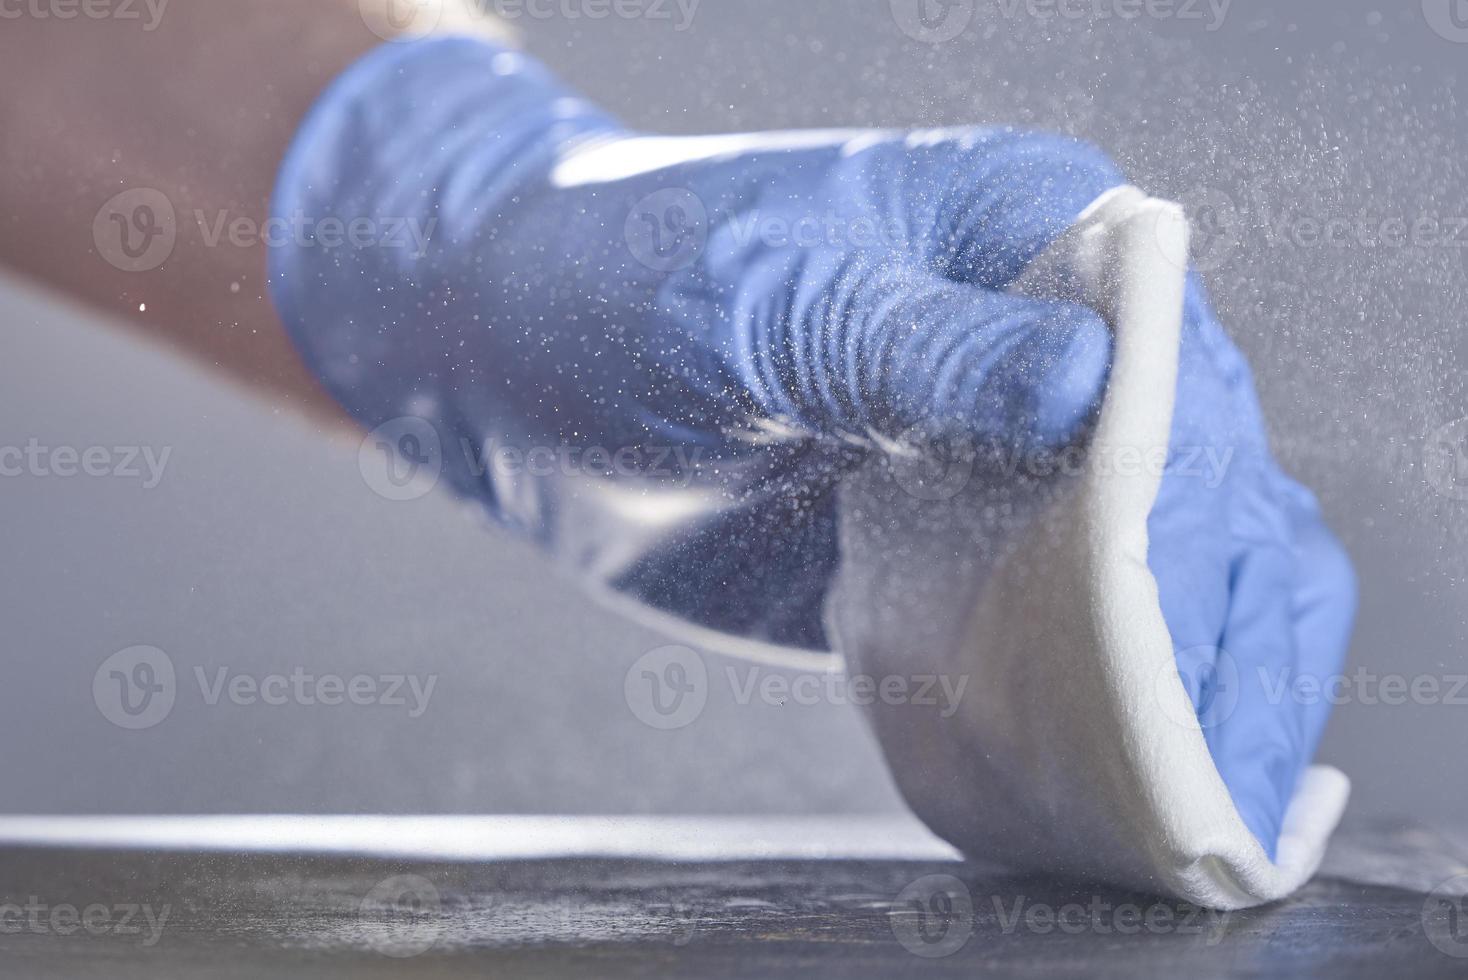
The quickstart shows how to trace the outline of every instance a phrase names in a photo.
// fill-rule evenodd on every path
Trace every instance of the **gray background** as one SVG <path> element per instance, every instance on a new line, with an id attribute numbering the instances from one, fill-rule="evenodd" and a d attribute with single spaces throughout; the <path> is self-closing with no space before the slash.
<path id="1" fill-rule="evenodd" d="M 402 503 L 376 497 L 359 476 L 356 444 L 331 441 L 202 371 L 15 283 L 0 281 L 0 444 L 171 446 L 165 478 L 154 490 L 122 478 L 0 477 L 0 611 L 8 670 L 0 704 L 0 812 L 886 811 L 900 806 L 870 736 L 851 707 L 735 703 L 724 670 L 749 668 L 709 654 L 710 703 L 694 724 L 670 733 L 642 725 L 622 696 L 627 667 L 666 639 L 595 607 L 523 543 L 471 521 L 439 494 Z M 1462 95 L 1468 48 L 1439 34 L 1418 3 L 1233 1 L 1218 28 L 1182 16 L 1094 21 L 1039 18 L 1005 0 L 981 0 L 962 34 L 937 45 L 907 38 L 886 1 L 702 0 L 687 31 L 661 20 L 520 19 L 528 47 L 638 127 L 674 132 L 817 125 L 1009 122 L 1063 129 L 1102 143 L 1147 189 L 1192 203 L 1222 201 L 1222 242 L 1208 277 L 1223 316 L 1252 358 L 1281 458 L 1314 488 L 1357 563 L 1364 596 L 1351 667 L 1410 676 L 1463 674 L 1468 590 L 1468 505 L 1427 480 L 1421 454 L 1433 430 L 1468 413 L 1464 380 L 1468 247 L 1298 243 L 1271 230 L 1280 215 L 1406 220 L 1466 216 Z M 1336 710 L 1322 753 L 1356 780 L 1355 809 L 1458 824 L 1468 797 L 1464 745 L 1468 705 L 1352 703 Z M 403 708 L 205 704 L 193 680 L 193 667 L 250 672 L 416 673 L 440 678 L 427 713 L 411 720 Z M 146 731 L 120 731 L 93 704 L 92 676 L 107 655 L 136 643 L 166 649 L 181 673 L 179 699 L 166 721 Z"/>

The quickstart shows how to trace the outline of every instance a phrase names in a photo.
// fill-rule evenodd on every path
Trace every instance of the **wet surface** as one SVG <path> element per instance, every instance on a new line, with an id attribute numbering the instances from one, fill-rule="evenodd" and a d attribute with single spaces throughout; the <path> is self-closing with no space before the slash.
<path id="1" fill-rule="evenodd" d="M 0 943 L 4 976 L 85 978 L 342 977 L 900 976 L 905 974 L 1079 976 L 1254 976 L 1409 977 L 1468 976 L 1468 877 L 1468 858 L 1450 842 L 1418 827 L 1360 824 L 1342 832 L 1322 874 L 1296 897 L 1266 908 L 1226 914 L 1124 892 L 939 860 L 757 860 L 681 862 L 595 858 L 452 862 L 333 856 L 15 847 L 0 852 Z"/>

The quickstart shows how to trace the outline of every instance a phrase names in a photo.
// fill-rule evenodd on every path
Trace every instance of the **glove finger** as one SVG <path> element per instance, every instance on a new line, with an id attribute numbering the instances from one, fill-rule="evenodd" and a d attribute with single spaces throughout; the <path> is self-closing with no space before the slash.
<path id="1" fill-rule="evenodd" d="M 1216 675 L 1218 646 L 1228 614 L 1232 547 L 1226 535 L 1208 533 L 1206 529 L 1224 526 L 1226 493 L 1222 488 L 1209 488 L 1202 479 L 1176 469 L 1166 472 L 1148 521 L 1148 565 L 1157 584 L 1159 603 L 1173 643 L 1179 675 L 1199 714 L 1208 709 L 1204 699 L 1210 695 L 1212 680 Z"/>
<path id="2" fill-rule="evenodd" d="M 1344 548 L 1324 523 L 1312 493 L 1282 475 L 1283 495 L 1294 531 L 1296 574 L 1294 593 L 1295 632 L 1298 655 L 1298 675 L 1303 685 L 1300 689 L 1305 761 L 1313 757 L 1338 692 L 1335 686 L 1344 666 L 1357 605 L 1357 585 L 1354 570 Z"/>
<path id="3" fill-rule="evenodd" d="M 1059 446 L 1074 438 L 1092 417 L 1104 389 L 1111 358 L 1111 333 L 1099 316 L 1087 307 L 1002 293 L 954 282 L 926 269 L 894 268 L 889 264 L 832 258 L 829 272 L 784 280 L 820 283 L 796 290 L 792 335 L 753 346 L 770 360 L 777 383 L 759 387 L 780 392 L 789 407 L 821 428 L 873 433 L 898 440 L 915 427 L 960 431 L 963 435 L 1019 449 Z"/>
<path id="4" fill-rule="evenodd" d="M 997 129 L 962 132 L 954 139 L 915 146 L 909 139 L 907 178 L 900 186 L 905 188 L 903 212 L 921 214 L 930 201 L 935 207 L 934 223 L 939 232 L 930 242 L 931 256 L 950 279 L 997 289 L 1006 288 L 1040 252 L 1069 228 L 1090 204 L 1105 192 L 1126 183 L 1119 167 L 1099 148 L 1066 136 L 1043 132 Z M 944 194 L 934 195 L 935 175 L 946 175 Z M 943 155 L 943 160 L 929 160 L 929 155 Z"/>
<path id="5" fill-rule="evenodd" d="M 1297 664 L 1293 585 L 1297 578 L 1288 524 L 1281 504 L 1263 487 L 1248 487 L 1236 503 L 1231 531 L 1244 545 L 1233 561 L 1229 610 L 1219 653 L 1219 688 L 1214 695 L 1215 718 L 1205 718 L 1205 734 L 1216 765 L 1243 820 L 1273 860 L 1283 817 L 1305 758 L 1303 712 L 1288 690 Z"/>

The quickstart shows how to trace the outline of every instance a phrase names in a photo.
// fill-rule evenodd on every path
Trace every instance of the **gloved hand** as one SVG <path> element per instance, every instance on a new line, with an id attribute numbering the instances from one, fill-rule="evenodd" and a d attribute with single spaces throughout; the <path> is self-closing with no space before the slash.
<path id="1" fill-rule="evenodd" d="M 1186 688 L 1193 697 L 1210 751 L 1243 819 L 1273 859 L 1281 821 L 1301 770 L 1313 757 L 1331 706 L 1327 699 L 1296 694 L 1296 684 L 1303 676 L 1323 687 L 1341 670 L 1354 617 L 1356 594 L 1354 574 L 1346 554 L 1324 524 L 1313 494 L 1283 473 L 1268 452 L 1262 413 L 1246 364 L 1215 318 L 1196 274 L 1191 272 L 1186 295 L 1170 459 L 1149 522 L 1149 559 Z"/>
<path id="2" fill-rule="evenodd" d="M 718 634 L 804 650 L 826 649 L 820 609 L 836 560 L 832 485 L 856 458 L 911 441 L 954 437 L 1025 453 L 1082 439 L 1106 380 L 1111 335 L 1094 310 L 1002 292 L 1095 198 L 1124 181 L 1099 152 L 1064 138 L 994 128 L 909 133 L 858 131 L 668 138 L 632 134 L 521 54 L 470 39 L 446 39 L 383 47 L 332 85 L 300 132 L 276 186 L 275 216 L 412 223 L 431 232 L 426 250 L 292 242 L 272 254 L 272 295 L 310 366 L 365 427 L 426 426 L 446 479 L 499 522 L 522 531 L 611 593 Z M 1155 513 L 1152 564 L 1163 587 L 1163 609 L 1180 647 L 1223 644 L 1242 664 L 1313 668 L 1339 660 L 1350 618 L 1349 571 L 1304 494 L 1269 463 L 1246 369 L 1207 312 L 1195 282 L 1190 294 L 1176 444 L 1240 448 L 1223 484 L 1169 477 Z M 1250 826 L 1271 852 L 1283 805 L 1324 719 L 1291 701 L 1271 704 L 1243 671 L 1237 707 L 1209 736 L 1220 768 Z M 1194 684 L 1196 701 L 1206 706 L 1219 684 Z"/>

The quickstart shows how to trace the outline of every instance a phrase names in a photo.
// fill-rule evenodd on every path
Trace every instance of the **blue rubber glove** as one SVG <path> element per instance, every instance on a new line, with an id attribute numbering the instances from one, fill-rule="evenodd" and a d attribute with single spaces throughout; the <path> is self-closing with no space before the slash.
<path id="1" fill-rule="evenodd" d="M 1349 558 L 1324 524 L 1313 494 L 1283 473 L 1268 452 L 1262 413 L 1245 360 L 1217 322 L 1195 272 L 1190 274 L 1185 302 L 1178 384 L 1169 463 L 1149 520 L 1149 565 L 1157 580 L 1162 610 L 1177 651 L 1180 673 L 1197 709 L 1212 756 L 1244 821 L 1273 859 L 1282 819 L 1300 773 L 1314 754 L 1332 705 L 1296 683 L 1310 677 L 1322 688 L 1342 667 L 1355 614 L 1356 584 Z"/>
<path id="2" fill-rule="evenodd" d="M 832 485 L 862 455 L 912 436 L 956 438 L 1025 453 L 1083 438 L 1106 382 L 1111 335 L 1093 310 L 1001 292 L 1100 193 L 1124 181 L 1103 154 L 1066 138 L 996 128 L 908 133 L 857 131 L 663 139 L 632 134 L 523 55 L 476 40 L 445 39 L 382 47 L 335 82 L 307 120 L 281 171 L 273 213 L 283 221 L 362 218 L 429 231 L 426 247 L 331 247 L 307 237 L 272 253 L 272 295 L 310 366 L 354 417 L 433 462 L 456 490 L 617 596 L 719 634 L 805 650 L 826 649 L 820 609 L 836 560 Z M 1238 447 L 1222 483 L 1169 472 L 1154 517 L 1153 558 L 1168 623 L 1181 648 L 1223 646 L 1248 665 L 1327 670 L 1340 660 L 1352 610 L 1349 566 L 1320 523 L 1310 498 L 1271 464 L 1246 369 L 1192 284 L 1174 440 L 1178 446 Z M 1208 724 L 1210 746 L 1245 819 L 1272 853 L 1284 803 L 1318 736 L 1324 712 L 1271 702 L 1244 670 L 1230 714 Z M 1194 702 L 1208 712 L 1229 673 L 1192 669 Z M 1220 657 L 1189 655 L 1184 667 L 1217 666 Z M 536 449 L 561 465 L 528 465 Z"/>

